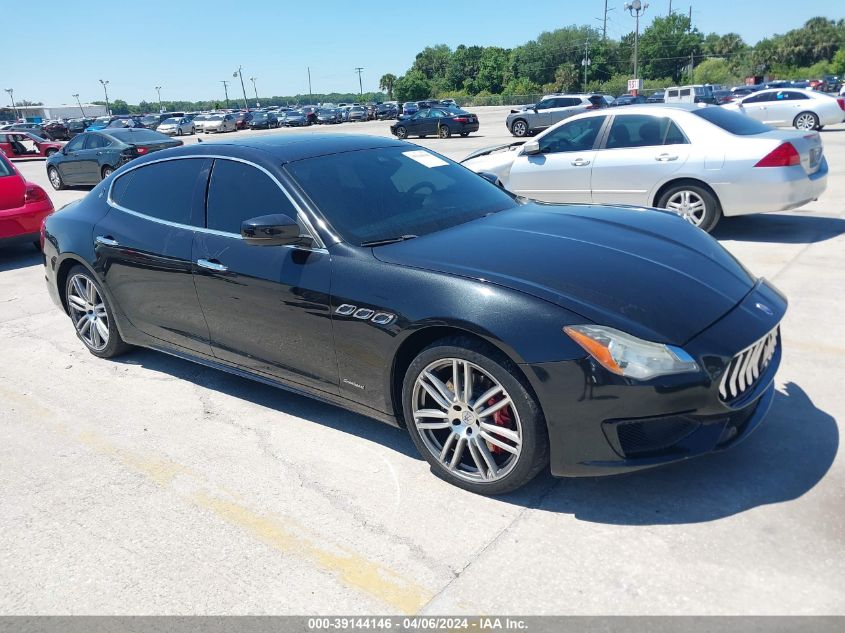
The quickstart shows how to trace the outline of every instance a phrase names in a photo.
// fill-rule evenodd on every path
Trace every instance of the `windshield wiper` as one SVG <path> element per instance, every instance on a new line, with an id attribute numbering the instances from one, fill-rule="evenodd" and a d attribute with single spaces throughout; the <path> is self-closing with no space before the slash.
<path id="1" fill-rule="evenodd" d="M 403 235 L 399 236 L 364 242 L 360 243 L 362 247 L 372 247 L 394 243 L 409 240 L 418 237 L 417 235 Z"/>

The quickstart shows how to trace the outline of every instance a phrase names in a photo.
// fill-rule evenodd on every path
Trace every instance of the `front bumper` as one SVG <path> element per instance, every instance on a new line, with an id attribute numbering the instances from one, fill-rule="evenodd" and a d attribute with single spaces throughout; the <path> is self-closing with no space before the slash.
<path id="1" fill-rule="evenodd" d="M 728 448 L 744 440 L 760 425 L 771 405 L 775 393 L 774 378 L 782 356 L 780 340 L 771 360 L 757 380 L 734 400 L 723 401 L 719 394 L 720 382 L 735 355 L 773 330 L 783 318 L 787 304 L 785 298 L 765 281 L 760 281 L 739 305 L 709 328 L 682 346 L 704 370 L 695 373 L 666 376 L 647 381 L 630 380 L 611 373 L 590 358 L 552 363 L 527 364 L 522 367 L 537 395 L 545 415 L 550 439 L 551 471 L 554 476 L 597 476 L 633 471 L 679 461 Z M 766 305 L 771 315 L 759 308 L 758 304 Z"/>

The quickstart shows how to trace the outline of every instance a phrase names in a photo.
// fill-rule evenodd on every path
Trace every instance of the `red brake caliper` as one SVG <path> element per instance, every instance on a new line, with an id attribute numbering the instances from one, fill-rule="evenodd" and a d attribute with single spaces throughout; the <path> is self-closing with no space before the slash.
<path id="1" fill-rule="evenodd" d="M 493 414 L 493 420 L 496 425 L 508 428 L 510 428 L 513 421 L 512 413 L 509 405 L 500 409 Z M 500 454 L 504 452 L 504 450 L 497 446 L 487 442 L 488 447 L 493 454 Z M 487 403 L 488 406 L 491 406 L 499 400 L 495 397 L 490 399 Z"/>

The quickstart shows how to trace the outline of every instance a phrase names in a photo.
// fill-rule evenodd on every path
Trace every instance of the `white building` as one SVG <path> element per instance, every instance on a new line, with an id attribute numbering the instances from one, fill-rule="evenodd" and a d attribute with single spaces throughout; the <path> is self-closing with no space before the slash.
<path id="1" fill-rule="evenodd" d="M 88 104 L 82 104 L 81 108 L 77 103 L 73 105 L 49 106 L 18 106 L 17 109 L 22 117 L 28 120 L 35 119 L 47 120 L 71 118 L 79 118 L 83 116 L 83 111 L 86 118 L 93 118 L 107 115 L 106 105 Z"/>

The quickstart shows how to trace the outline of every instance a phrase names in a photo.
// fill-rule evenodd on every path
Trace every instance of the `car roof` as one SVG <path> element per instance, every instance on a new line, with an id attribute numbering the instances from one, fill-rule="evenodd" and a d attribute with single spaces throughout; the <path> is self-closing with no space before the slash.
<path id="1" fill-rule="evenodd" d="M 314 134 L 288 134 L 275 136 L 225 140 L 212 143 L 192 144 L 170 150 L 171 154 L 200 156 L 219 153 L 222 148 L 230 149 L 245 148 L 259 150 L 281 163 L 291 162 L 331 154 L 361 150 L 394 147 L 406 147 L 410 149 L 414 147 L 405 142 L 390 138 L 364 135 Z"/>

